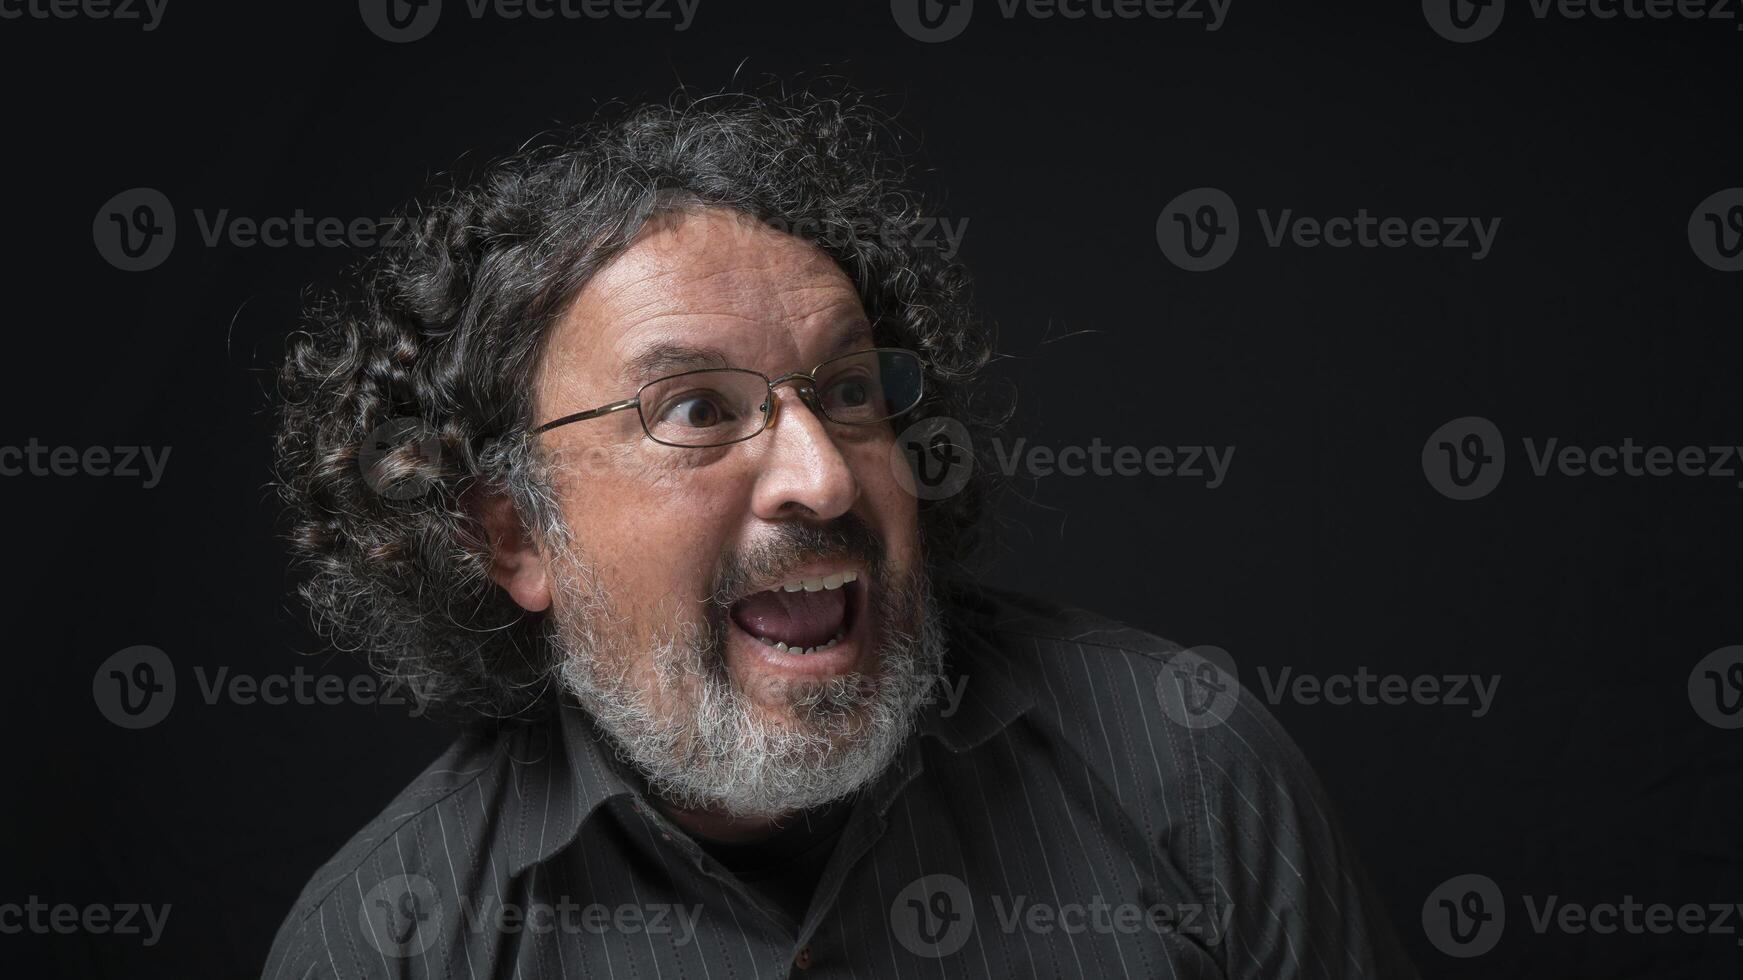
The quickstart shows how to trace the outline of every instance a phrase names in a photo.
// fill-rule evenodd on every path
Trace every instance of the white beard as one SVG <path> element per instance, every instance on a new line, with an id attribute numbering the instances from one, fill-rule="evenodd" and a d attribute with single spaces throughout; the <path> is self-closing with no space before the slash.
<path id="1" fill-rule="evenodd" d="M 780 705 L 779 716 L 753 702 L 728 675 L 723 655 L 728 623 L 725 608 L 706 604 L 652 610 L 651 622 L 678 625 L 652 628 L 652 641 L 636 644 L 637 629 L 615 607 L 593 568 L 565 547 L 554 560 L 554 643 L 560 654 L 562 683 L 616 745 L 619 756 L 635 766 L 655 793 L 674 806 L 744 818 L 773 818 L 824 805 L 869 785 L 885 771 L 914 730 L 920 709 L 931 700 L 942 665 L 945 637 L 926 576 L 920 572 L 895 581 L 867 581 L 877 633 L 868 638 L 877 654 L 873 671 L 814 682 L 785 682 L 764 701 Z"/>

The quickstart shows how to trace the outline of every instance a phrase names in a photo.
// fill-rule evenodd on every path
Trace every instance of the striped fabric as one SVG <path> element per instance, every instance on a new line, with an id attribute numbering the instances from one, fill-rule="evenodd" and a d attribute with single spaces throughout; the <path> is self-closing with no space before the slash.
<path id="1" fill-rule="evenodd" d="M 902 757 L 858 800 L 802 923 L 763 903 L 649 804 L 577 708 L 558 707 L 547 720 L 461 739 L 314 876 L 281 929 L 262 974 L 271 980 L 329 977 L 558 978 L 705 980 L 793 976 L 904 978 L 1057 976 L 1219 978 L 1361 977 L 1398 980 L 1415 976 L 1307 764 L 1255 698 L 1215 689 L 1217 676 L 1172 644 L 1079 611 L 981 590 L 950 592 L 951 650 L 944 684 Z M 1182 715 L 1174 684 L 1197 675 L 1229 701 L 1212 716 Z"/>

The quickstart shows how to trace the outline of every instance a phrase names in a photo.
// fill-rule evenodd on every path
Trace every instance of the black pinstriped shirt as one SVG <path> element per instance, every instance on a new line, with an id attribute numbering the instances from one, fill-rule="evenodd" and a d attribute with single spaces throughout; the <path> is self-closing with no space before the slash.
<path id="1" fill-rule="evenodd" d="M 943 689 L 898 761 L 857 799 L 801 922 L 759 897 L 649 804 L 576 707 L 556 708 L 551 719 L 457 742 L 313 877 L 277 935 L 263 977 L 613 978 L 617 980 L 733 980 L 750 977 L 1176 977 L 1180 978 L 1415 977 L 1313 774 L 1275 722 L 1214 665 L 1159 639 L 1079 611 L 979 591 L 950 594 L 951 646 Z"/>

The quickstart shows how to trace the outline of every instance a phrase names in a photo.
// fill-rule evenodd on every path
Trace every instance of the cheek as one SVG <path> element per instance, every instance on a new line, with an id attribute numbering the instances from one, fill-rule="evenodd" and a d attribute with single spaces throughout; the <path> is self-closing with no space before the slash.
<path id="1" fill-rule="evenodd" d="M 907 566 L 918 551 L 918 500 L 898 481 L 892 460 L 894 438 L 868 440 L 866 445 L 854 447 L 849 460 L 862 494 L 862 506 L 872 517 L 873 525 L 882 531 L 891 561 Z"/>
<path id="2" fill-rule="evenodd" d="M 694 468 L 650 466 L 642 461 L 626 465 L 594 466 L 588 474 L 576 474 L 565 489 L 565 508 L 581 554 L 594 564 L 623 613 L 642 619 L 655 603 L 697 599 L 711 587 L 716 564 L 747 506 L 726 485 L 705 478 L 705 472 Z"/>

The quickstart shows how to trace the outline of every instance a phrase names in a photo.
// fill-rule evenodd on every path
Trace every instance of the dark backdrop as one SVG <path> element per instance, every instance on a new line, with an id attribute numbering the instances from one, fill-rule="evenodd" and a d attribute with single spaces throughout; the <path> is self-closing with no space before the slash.
<path id="1" fill-rule="evenodd" d="M 650 20 L 473 20 L 456 0 L 425 39 L 391 44 L 369 31 L 355 3 L 198 5 L 174 0 L 156 28 L 96 19 L 0 19 L 8 210 L 3 445 L 171 447 L 162 477 L 0 477 L 10 532 L 3 729 L 15 760 L 7 780 L 0 902 L 172 904 L 161 943 L 114 935 L 0 935 L 0 973 L 116 977 L 251 976 L 305 878 L 436 753 L 451 733 L 392 706 L 207 703 L 200 685 L 215 673 L 358 673 L 353 658 L 320 652 L 291 596 L 268 467 L 270 374 L 308 284 L 330 285 L 357 250 L 206 244 L 200 224 L 215 217 L 384 217 L 440 170 L 475 168 L 543 129 L 585 120 L 600 104 L 779 78 L 843 77 L 883 97 L 911 134 L 937 213 L 967 223 L 960 250 L 1000 336 L 1031 444 L 1237 447 L 1226 480 L 1020 473 L 989 579 L 1093 608 L 1181 642 L 1226 648 L 1257 698 L 1261 672 L 1500 675 L 1491 710 L 1437 703 L 1328 705 L 1286 695 L 1272 706 L 1322 775 L 1427 977 L 1735 977 L 1743 960 L 1737 934 L 1597 935 L 1533 929 L 1526 902 L 1732 904 L 1742 899 L 1743 734 L 1696 662 L 1743 639 L 1739 477 L 1536 476 L 1524 444 L 1713 446 L 1742 443 L 1738 318 L 1743 276 L 1704 262 L 1687 226 L 1708 195 L 1743 185 L 1736 106 L 1743 42 L 1735 21 L 1540 18 L 1516 0 L 1492 37 L 1460 44 L 1438 35 L 1419 5 L 1233 4 L 1219 30 L 1179 20 L 1007 17 L 983 0 L 958 38 L 927 44 L 903 32 L 888 4 L 701 0 L 689 30 Z M 1457 248 L 1269 247 L 1263 219 L 1350 216 L 1502 219 L 1488 256 Z M 1184 272 L 1158 246 L 1158 219 L 1177 194 L 1214 186 L 1239 206 L 1239 248 L 1221 269 Z M 1506 901 L 1506 933 L 1485 956 L 1449 957 L 1425 935 L 1422 911 L 1444 881 L 1485 874 Z M 165 651 L 178 688 L 172 713 L 140 731 L 110 723 L 97 705 L 105 659 L 137 644 Z M 1478 500 L 1452 500 L 1421 462 L 1441 425 L 1471 415 L 1489 420 L 1506 444 L 1505 479 Z M 173 252 L 148 271 L 118 270 L 93 238 L 112 196 L 136 187 L 160 190 L 178 222 Z"/>

